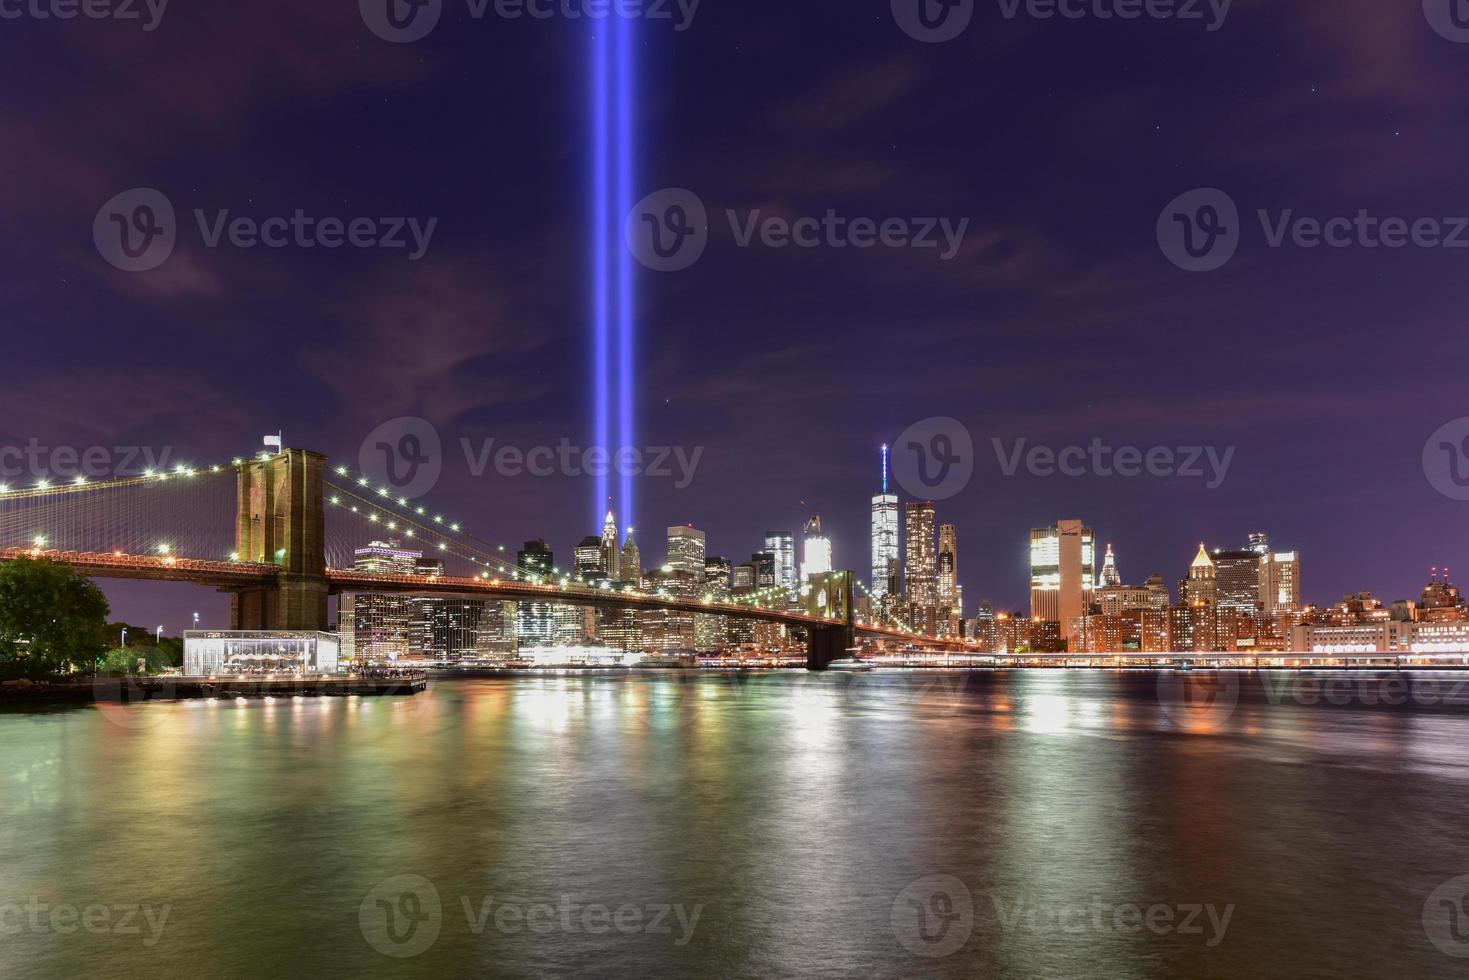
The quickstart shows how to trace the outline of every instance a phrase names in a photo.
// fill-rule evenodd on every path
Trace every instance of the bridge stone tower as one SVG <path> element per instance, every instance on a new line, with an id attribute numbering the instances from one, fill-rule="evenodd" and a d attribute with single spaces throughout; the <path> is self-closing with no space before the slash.
<path id="1" fill-rule="evenodd" d="M 811 627 L 807 630 L 808 669 L 816 671 L 824 670 L 835 660 L 852 656 L 851 648 L 856 645 L 854 590 L 855 575 L 849 571 L 822 574 L 811 578 L 811 588 L 807 612 L 815 616 L 836 616 L 838 620 L 829 626 Z"/>
<path id="2" fill-rule="evenodd" d="M 324 630 L 328 628 L 327 613 L 328 582 L 325 569 L 325 525 L 323 491 L 326 457 L 306 450 L 288 449 L 274 456 L 245 462 L 239 467 L 236 548 L 240 561 L 277 565 L 281 568 L 274 588 L 237 592 L 232 600 L 232 620 L 235 629 L 302 630 Z"/>

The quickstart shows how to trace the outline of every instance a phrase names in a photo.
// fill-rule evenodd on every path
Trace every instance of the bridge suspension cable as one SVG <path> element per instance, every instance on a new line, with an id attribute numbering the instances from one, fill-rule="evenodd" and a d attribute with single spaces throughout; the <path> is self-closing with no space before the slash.
<path id="1" fill-rule="evenodd" d="M 229 558 L 234 532 L 234 464 L 199 467 L 178 466 L 173 469 L 96 482 L 80 476 L 64 483 L 41 480 L 28 487 L 0 486 L 0 547 L 29 549 L 38 552 L 57 551 L 167 555 L 205 559 Z"/>

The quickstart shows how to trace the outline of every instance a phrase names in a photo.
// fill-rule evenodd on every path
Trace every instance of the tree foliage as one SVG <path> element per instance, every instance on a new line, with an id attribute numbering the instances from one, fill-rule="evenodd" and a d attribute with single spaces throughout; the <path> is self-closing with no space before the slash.
<path id="1" fill-rule="evenodd" d="M 44 559 L 22 559 L 0 564 L 0 678 L 44 679 L 93 668 L 106 651 L 105 624 L 111 609 L 105 596 L 87 577 L 63 565 Z"/>

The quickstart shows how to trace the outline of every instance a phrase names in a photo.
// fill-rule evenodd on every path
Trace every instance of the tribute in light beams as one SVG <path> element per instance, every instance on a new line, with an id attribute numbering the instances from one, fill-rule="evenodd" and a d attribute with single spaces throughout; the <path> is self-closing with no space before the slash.
<path id="1" fill-rule="evenodd" d="M 618 447 L 635 447 L 634 372 L 635 287 L 632 255 L 621 239 L 623 220 L 633 206 L 634 170 L 635 18 L 614 16 L 595 25 L 591 43 L 593 171 L 593 359 L 594 427 L 596 446 L 609 447 L 615 460 Z M 622 527 L 634 525 L 634 480 L 627 467 L 615 467 L 610 471 L 619 473 L 616 504 Z M 592 512 L 594 526 L 600 526 L 611 497 L 611 477 L 605 472 L 595 479 Z M 612 438 L 615 415 L 616 443 Z"/>

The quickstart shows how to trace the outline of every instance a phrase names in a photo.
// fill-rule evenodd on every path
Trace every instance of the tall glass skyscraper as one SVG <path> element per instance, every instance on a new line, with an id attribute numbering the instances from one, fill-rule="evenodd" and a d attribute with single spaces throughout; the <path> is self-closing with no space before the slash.
<path id="1" fill-rule="evenodd" d="M 935 512 L 933 502 L 908 502 L 906 509 L 906 543 L 905 578 L 909 601 L 918 607 L 938 607 L 937 562 L 935 548 Z"/>
<path id="2" fill-rule="evenodd" d="M 874 599 L 884 598 L 888 592 L 890 567 L 899 557 L 899 499 L 889 490 L 888 445 L 882 445 L 882 468 L 881 492 L 872 498 L 871 535 L 871 575 L 870 592 Z"/>
<path id="3" fill-rule="evenodd" d="M 791 592 L 797 588 L 798 582 L 795 537 L 794 533 L 787 531 L 767 531 L 765 537 L 764 552 L 773 556 L 775 569 L 775 584 Z"/>

